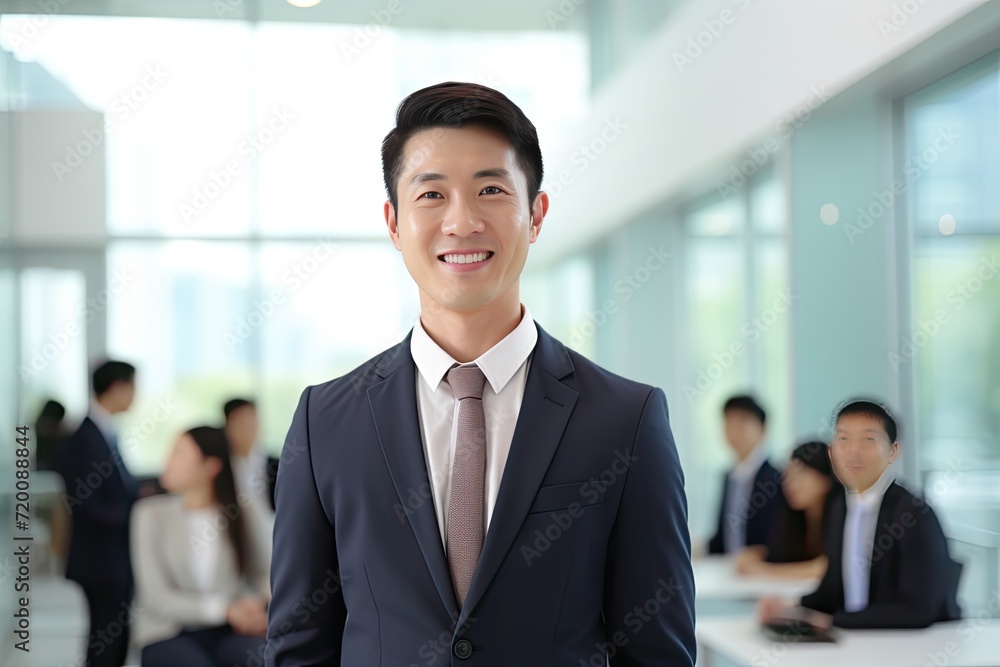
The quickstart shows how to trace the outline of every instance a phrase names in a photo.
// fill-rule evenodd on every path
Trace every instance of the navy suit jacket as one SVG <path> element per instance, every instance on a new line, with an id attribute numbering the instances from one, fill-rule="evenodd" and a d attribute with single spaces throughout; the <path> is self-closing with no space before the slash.
<path id="1" fill-rule="evenodd" d="M 951 559 L 944 534 L 936 515 L 924 500 L 913 495 L 900 485 L 892 482 L 884 495 L 880 506 L 870 566 L 869 605 L 859 612 L 847 612 L 844 607 L 843 564 L 843 537 L 846 518 L 846 501 L 843 496 L 833 505 L 830 531 L 827 537 L 829 566 L 816 591 L 802 598 L 803 606 L 833 615 L 833 624 L 846 628 L 923 628 L 939 621 L 956 620 L 962 617 L 956 598 L 962 566 Z"/>
<path id="2" fill-rule="evenodd" d="M 466 603 L 458 610 L 427 474 L 418 414 L 415 365 L 410 354 L 410 337 L 347 375 L 303 391 L 279 464 L 266 664 L 270 667 L 341 665 L 348 667 L 447 665 L 578 667 L 582 664 L 605 665 L 605 654 L 613 667 L 690 666 L 695 661 L 694 592 L 683 480 L 662 390 L 616 376 L 571 351 L 540 328 L 496 504 Z"/>
<path id="3" fill-rule="evenodd" d="M 769 461 L 765 461 L 756 474 L 746 509 L 746 546 L 757 545 L 768 545 L 774 534 L 774 525 L 784 520 L 787 506 L 782 488 L 781 473 Z M 726 511 L 728 496 L 728 475 L 724 477 L 723 494 L 718 515 L 716 533 L 709 541 L 709 553 L 716 554 L 725 553 L 724 535 L 725 531 L 725 523 L 728 519 Z"/>
<path id="4" fill-rule="evenodd" d="M 131 509 L 137 497 L 138 485 L 125 483 L 113 459 L 109 445 L 95 423 L 87 416 L 75 433 L 59 446 L 57 468 L 64 480 L 65 488 L 65 501 L 71 513 L 71 536 L 67 559 L 66 577 L 85 585 L 107 584 L 111 582 L 131 586 L 133 581 L 129 547 L 129 521 Z"/>

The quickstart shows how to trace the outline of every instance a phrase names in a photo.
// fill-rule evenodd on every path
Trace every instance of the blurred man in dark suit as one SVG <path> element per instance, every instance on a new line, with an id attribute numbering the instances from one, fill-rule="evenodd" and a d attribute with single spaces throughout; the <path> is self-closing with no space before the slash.
<path id="1" fill-rule="evenodd" d="M 735 554 L 750 546 L 761 545 L 767 546 L 775 523 L 783 517 L 786 510 L 785 498 L 781 490 L 782 480 L 780 472 L 769 462 L 767 448 L 764 442 L 766 433 L 766 412 L 751 395 L 737 395 L 727 400 L 723 409 L 726 439 L 737 460 L 735 467 L 726 473 L 715 534 L 710 540 L 708 549 L 711 554 Z"/>
<path id="2" fill-rule="evenodd" d="M 90 621 L 87 650 L 87 666 L 92 667 L 120 667 L 124 664 L 128 648 L 129 626 L 132 616 L 133 576 L 129 553 L 129 524 L 131 508 L 137 497 L 138 485 L 121 458 L 118 434 L 113 415 L 126 411 L 132 404 L 135 391 L 135 367 L 122 361 L 107 361 L 97 367 L 92 374 L 93 399 L 87 415 L 73 435 L 60 447 L 57 467 L 65 482 L 64 502 L 72 515 L 72 530 L 67 561 L 66 577 L 80 584 L 88 601 Z"/>
<path id="3" fill-rule="evenodd" d="M 243 398 L 235 398 L 226 402 L 223 409 L 225 417 L 225 430 L 231 446 L 230 451 L 234 476 L 238 493 L 242 497 L 247 497 L 259 503 L 259 508 L 272 514 L 274 510 L 274 490 L 278 459 L 265 455 L 259 444 L 260 425 L 256 406 L 253 401 Z"/>

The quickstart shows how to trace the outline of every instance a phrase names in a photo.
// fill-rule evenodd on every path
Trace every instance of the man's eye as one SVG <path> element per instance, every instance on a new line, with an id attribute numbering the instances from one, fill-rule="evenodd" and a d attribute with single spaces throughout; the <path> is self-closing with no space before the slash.
<path id="1" fill-rule="evenodd" d="M 503 192 L 499 187 L 495 186 L 486 186 L 482 192 L 486 194 L 499 194 Z M 491 190 L 494 192 L 486 192 Z"/>
<path id="2" fill-rule="evenodd" d="M 440 193 L 434 192 L 435 191 L 431 191 L 429 192 L 424 193 L 419 197 L 422 198 L 439 198 L 441 197 Z"/>

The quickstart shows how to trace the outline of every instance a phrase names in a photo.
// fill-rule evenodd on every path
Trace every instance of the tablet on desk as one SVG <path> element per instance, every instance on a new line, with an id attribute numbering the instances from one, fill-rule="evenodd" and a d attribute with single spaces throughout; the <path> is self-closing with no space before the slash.
<path id="1" fill-rule="evenodd" d="M 830 631 L 818 627 L 802 619 L 786 618 L 788 619 L 776 619 L 762 624 L 761 628 L 764 635 L 773 641 L 792 643 L 801 642 L 817 642 L 832 643 L 837 641 L 835 635 Z"/>

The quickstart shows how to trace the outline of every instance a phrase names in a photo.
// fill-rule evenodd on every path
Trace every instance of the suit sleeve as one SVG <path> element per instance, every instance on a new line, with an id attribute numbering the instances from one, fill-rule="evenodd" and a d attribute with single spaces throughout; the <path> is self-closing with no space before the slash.
<path id="1" fill-rule="evenodd" d="M 896 522 L 903 532 L 896 547 L 900 555 L 898 587 L 898 599 L 891 602 L 870 604 L 863 610 L 856 612 L 847 612 L 841 609 L 834 613 L 834 624 L 843 628 L 925 628 L 937 621 L 949 594 L 950 578 L 944 574 L 950 571 L 950 558 L 943 532 L 934 513 L 927 507 L 927 514 L 922 516 L 919 509 L 913 514 L 917 519 L 916 523 L 907 528 L 902 523 Z"/>
<path id="2" fill-rule="evenodd" d="M 604 613 L 607 641 L 620 647 L 610 658 L 611 667 L 650 667 L 668 664 L 680 667 L 694 665 L 696 653 L 694 626 L 694 592 L 684 479 L 669 423 L 665 394 L 655 387 L 647 397 L 631 453 L 617 516 L 610 540 L 605 574 Z"/>
<path id="3" fill-rule="evenodd" d="M 133 515 L 130 536 L 132 558 L 136 589 L 142 592 L 143 598 L 154 603 L 158 615 L 172 620 L 181 625 L 214 624 L 225 624 L 227 601 L 216 594 L 181 590 L 172 584 L 162 561 L 162 550 L 157 547 L 164 530 L 146 503 L 139 503 Z"/>
<path id="4" fill-rule="evenodd" d="M 80 521 L 97 529 L 114 529 L 123 528 L 129 524 L 131 503 L 123 502 L 122 498 L 108 492 L 112 476 L 117 474 L 114 462 L 109 457 L 103 457 L 94 438 L 84 433 L 77 433 L 60 448 L 65 461 L 60 467 L 65 487 L 65 503 Z M 93 479 L 100 479 L 95 487 L 89 482 Z"/>
<path id="5" fill-rule="evenodd" d="M 271 567 L 271 599 L 267 636 L 266 667 L 339 666 L 342 640 L 347 614 L 340 581 L 334 526 L 322 506 L 316 484 L 309 438 L 309 387 L 301 397 L 282 451 L 276 482 L 276 510 Z"/>
<path id="6" fill-rule="evenodd" d="M 718 513 L 716 531 L 712 538 L 710 538 L 708 545 L 708 554 L 725 554 L 724 535 L 724 520 L 726 501 L 726 486 L 724 481 L 722 488 L 723 490 L 719 502 L 719 509 Z"/>
<path id="7" fill-rule="evenodd" d="M 845 511 L 842 500 L 838 503 L 834 503 L 824 511 L 832 516 L 824 516 L 826 538 L 824 544 L 824 550 L 827 557 L 828 565 L 820 582 L 817 589 L 812 593 L 802 597 L 800 602 L 801 606 L 828 614 L 832 614 L 843 605 L 842 556 L 844 523 L 841 517 Z"/>

